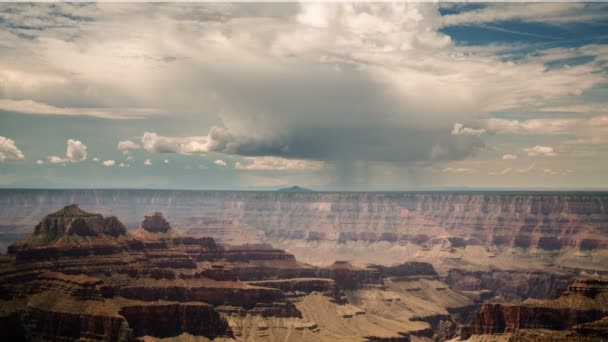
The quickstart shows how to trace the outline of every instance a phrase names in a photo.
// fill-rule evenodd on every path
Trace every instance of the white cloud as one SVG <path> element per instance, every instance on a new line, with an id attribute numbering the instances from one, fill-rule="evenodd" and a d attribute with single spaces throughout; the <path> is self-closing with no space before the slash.
<path id="1" fill-rule="evenodd" d="M 152 163 L 150 159 L 146 159 L 144 162 L 144 165 L 148 166 L 152 165 Z"/>
<path id="2" fill-rule="evenodd" d="M 536 146 L 529 148 L 524 148 L 523 151 L 527 153 L 528 156 L 536 157 L 537 156 L 551 157 L 557 155 L 553 148 L 548 146 L 544 146 L 536 145 Z"/>
<path id="3" fill-rule="evenodd" d="M 450 15 L 446 15 L 442 17 L 441 22 L 443 26 L 466 25 L 474 24 L 493 23 L 504 21 L 518 21 L 537 22 L 556 23 L 579 22 L 586 22 L 605 18 L 602 14 L 594 11 L 584 10 L 587 8 L 586 4 L 574 3 L 513 3 L 485 4 L 481 9 L 463 11 L 459 13 Z"/>
<path id="4" fill-rule="evenodd" d="M 11 14 L 16 23 L 25 18 L 40 17 L 36 24 L 42 26 L 60 19 L 62 30 L 39 30 L 33 40 L 13 38 L 14 52 L 8 53 L 0 62 L 13 61 L 2 85 L 3 95 L 16 101 L 25 99 L 63 109 L 76 103 L 88 108 L 112 108 L 153 107 L 176 116 L 201 115 L 204 123 L 214 120 L 219 127 L 185 138 L 144 135 L 141 145 L 151 153 L 204 154 L 211 151 L 246 156 L 262 156 L 331 161 L 335 159 L 410 162 L 465 159 L 481 145 L 476 129 L 463 127 L 457 136 L 447 135 L 454 121 L 475 125 L 482 116 L 495 110 L 516 109 L 532 105 L 549 106 L 553 101 L 576 96 L 606 80 L 591 64 L 555 69 L 547 69 L 542 61 L 524 58 L 515 63 L 505 61 L 502 56 L 468 46 L 458 46 L 440 30 L 443 20 L 437 4 L 423 3 L 373 4 L 315 4 L 305 3 L 271 15 L 237 4 L 227 6 L 185 5 L 180 6 L 143 4 L 84 6 L 61 5 L 55 11 L 68 14 L 76 11 L 94 19 L 89 21 L 70 20 L 70 15 L 50 15 L 43 4 L 29 9 L 38 13 Z M 450 16 L 451 23 L 473 22 L 486 15 L 497 20 L 504 9 L 491 8 L 484 12 L 457 18 Z M 561 4 L 546 4 L 559 9 L 544 10 L 556 18 L 576 7 Z M 522 15 L 540 10 L 526 6 Z M 147 15 L 153 10 L 155 21 Z M 180 25 L 185 21 L 196 24 Z"/>
<path id="5" fill-rule="evenodd" d="M 25 159 L 23 152 L 17 148 L 14 141 L 8 138 L 0 136 L 0 162 L 9 161 L 16 161 Z"/>
<path id="6" fill-rule="evenodd" d="M 225 166 L 223 167 L 227 166 L 227 163 L 225 161 L 218 159 L 219 160 L 215 160 L 214 163 L 216 165 L 221 166 Z"/>
<path id="7" fill-rule="evenodd" d="M 485 133 L 485 129 L 475 129 L 467 127 L 460 123 L 455 123 L 451 132 L 452 135 L 476 136 L 480 136 L 481 134 Z"/>
<path id="8" fill-rule="evenodd" d="M 499 175 L 504 175 L 514 173 L 520 174 L 524 174 L 529 173 L 535 169 L 535 164 L 533 163 L 526 167 L 516 168 L 505 168 L 499 171 L 493 171 L 489 172 L 489 175 L 494 175 L 492 176 Z"/>
<path id="9" fill-rule="evenodd" d="M 503 160 L 514 160 L 518 158 L 517 155 L 511 154 L 504 154 L 502 157 Z"/>
<path id="10" fill-rule="evenodd" d="M 36 163 L 37 165 L 41 165 L 45 163 L 44 162 L 43 160 L 37 160 Z"/>
<path id="11" fill-rule="evenodd" d="M 169 164 L 169 160 L 167 159 L 165 159 L 164 162 L 165 164 Z"/>
<path id="12" fill-rule="evenodd" d="M 234 165 L 236 169 L 245 170 L 318 170 L 324 167 L 324 163 L 323 162 L 311 160 L 293 159 L 289 159 L 277 157 L 264 156 L 262 157 L 244 157 L 244 162 L 238 162 Z"/>
<path id="13" fill-rule="evenodd" d="M 125 141 L 120 141 L 117 146 L 117 149 L 125 154 L 129 153 L 130 151 L 140 149 L 141 145 L 134 142 L 130 140 L 123 140 Z"/>
<path id="14" fill-rule="evenodd" d="M 47 158 L 51 164 L 61 164 L 69 162 L 74 163 L 81 162 L 87 159 L 87 147 L 79 140 L 70 139 L 67 141 L 67 145 L 65 157 L 56 156 L 56 155 L 48 157 Z"/>
<path id="15" fill-rule="evenodd" d="M 87 148 L 82 142 L 77 140 L 69 139 L 67 143 L 66 157 L 69 161 L 74 163 L 83 161 L 87 159 Z"/>
<path id="16" fill-rule="evenodd" d="M 117 108 L 113 109 L 95 108 L 62 108 L 31 100 L 22 100 L 0 99 L 0 111 L 15 112 L 25 114 L 48 115 L 82 116 L 89 116 L 110 119 L 136 119 L 143 118 L 143 114 L 155 112 L 151 110 L 139 109 L 133 109 Z M 123 115 L 117 113 L 130 113 L 133 115 Z"/>
<path id="17" fill-rule="evenodd" d="M 111 167 L 115 166 L 116 163 L 115 160 L 104 160 L 102 164 L 107 167 Z"/>
<path id="18" fill-rule="evenodd" d="M 488 132 L 504 134 L 565 134 L 569 132 L 569 130 L 580 123 L 581 119 L 574 118 L 558 119 L 541 119 L 517 120 L 494 118 L 487 119 L 487 120 L 483 123 Z"/>
<path id="19" fill-rule="evenodd" d="M 48 161 L 52 164 L 62 164 L 70 161 L 66 158 L 64 158 L 57 156 L 49 156 L 51 157 L 47 157 Z"/>
<path id="20" fill-rule="evenodd" d="M 474 169 L 461 167 L 455 168 L 451 167 L 447 167 L 443 169 L 442 168 L 442 172 L 447 173 L 472 173 L 475 171 Z"/>

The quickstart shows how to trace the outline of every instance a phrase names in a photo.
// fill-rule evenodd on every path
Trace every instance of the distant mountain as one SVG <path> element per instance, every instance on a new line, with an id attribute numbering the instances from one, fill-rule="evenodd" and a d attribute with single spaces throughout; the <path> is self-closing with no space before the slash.
<path id="1" fill-rule="evenodd" d="M 291 186 L 293 187 L 286 188 L 282 188 L 276 191 L 281 192 L 313 192 L 312 190 L 305 188 L 304 188 L 297 186 Z"/>

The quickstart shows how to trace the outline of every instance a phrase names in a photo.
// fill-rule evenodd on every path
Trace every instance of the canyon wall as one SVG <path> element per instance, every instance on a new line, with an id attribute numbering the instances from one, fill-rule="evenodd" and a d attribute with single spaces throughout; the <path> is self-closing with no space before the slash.
<path id="1" fill-rule="evenodd" d="M 118 217 L 130 231 L 138 228 L 141 217 L 161 210 L 178 231 L 191 235 L 212 237 L 218 241 L 232 244 L 251 243 L 268 243 L 287 250 L 306 262 L 317 264 L 324 262 L 320 255 L 330 253 L 329 260 L 342 259 L 361 261 L 356 256 L 365 254 L 365 262 L 386 263 L 392 259 L 396 262 L 417 258 L 421 261 L 450 260 L 454 262 L 436 265 L 444 274 L 453 266 L 464 263 L 475 269 L 491 267 L 508 268 L 514 264 L 512 255 L 525 253 L 531 260 L 524 260 L 522 266 L 543 269 L 550 267 L 604 271 L 608 255 L 608 193 L 594 192 L 496 192 L 313 192 L 299 193 L 240 191 L 91 190 L 0 190 L 0 242 L 6 246 L 24 235 L 27 227 L 31 227 L 47 213 L 58 209 L 68 203 L 77 203 L 84 209 Z M 310 254 L 311 246 L 316 252 Z"/>

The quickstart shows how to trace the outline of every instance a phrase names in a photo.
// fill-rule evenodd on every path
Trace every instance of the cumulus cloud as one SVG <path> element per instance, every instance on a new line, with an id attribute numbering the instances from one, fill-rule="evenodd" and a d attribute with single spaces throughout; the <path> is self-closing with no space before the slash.
<path id="1" fill-rule="evenodd" d="M 130 140 L 123 140 L 118 143 L 117 148 L 120 151 L 124 153 L 122 154 L 128 154 L 130 151 L 140 149 L 141 145 L 137 143 Z"/>
<path id="2" fill-rule="evenodd" d="M 517 155 L 511 154 L 504 154 L 502 157 L 503 160 L 514 160 L 518 158 Z"/>
<path id="3" fill-rule="evenodd" d="M 152 163 L 150 159 L 146 159 L 144 162 L 144 165 L 148 166 L 152 165 Z"/>
<path id="4" fill-rule="evenodd" d="M 529 148 L 524 148 L 523 151 L 527 153 L 528 156 L 536 157 L 537 156 L 549 157 L 556 156 L 557 154 L 552 147 L 536 145 L 536 146 Z"/>
<path id="5" fill-rule="evenodd" d="M 82 142 L 77 140 L 69 139 L 67 143 L 66 157 L 69 161 L 74 163 L 83 161 L 87 159 L 87 148 Z"/>
<path id="6" fill-rule="evenodd" d="M 0 136 L 0 162 L 9 161 L 16 161 L 25 159 L 23 152 L 16 147 L 15 142 L 11 139 L 4 137 Z"/>
<path id="7" fill-rule="evenodd" d="M 236 169 L 245 170 L 318 170 L 324 167 L 324 163 L 323 162 L 311 160 L 293 159 L 288 159 L 276 157 L 270 157 L 267 156 L 263 157 L 244 157 L 244 162 L 238 162 L 234 165 Z"/>
<path id="8" fill-rule="evenodd" d="M 67 145 L 65 157 L 58 156 L 54 155 L 47 158 L 49 162 L 53 164 L 76 163 L 81 162 L 87 159 L 87 147 L 79 140 L 70 139 L 67 141 Z"/>
<path id="9" fill-rule="evenodd" d="M 475 136 L 479 136 L 484 133 L 485 133 L 485 129 L 475 129 L 467 127 L 460 123 L 455 123 L 452 129 L 451 134 L 454 135 Z"/>
<path id="10" fill-rule="evenodd" d="M 116 163 L 115 160 L 104 160 L 102 164 L 107 167 L 111 167 L 115 166 Z"/>
<path id="11" fill-rule="evenodd" d="M 218 159 L 219 160 L 215 160 L 214 163 L 216 165 L 221 166 L 225 166 L 223 167 L 227 166 L 227 163 L 225 161 Z"/>

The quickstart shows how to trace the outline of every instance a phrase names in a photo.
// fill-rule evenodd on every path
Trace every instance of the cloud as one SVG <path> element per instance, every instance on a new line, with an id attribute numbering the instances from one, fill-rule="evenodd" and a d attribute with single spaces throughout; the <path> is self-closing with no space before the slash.
<path id="1" fill-rule="evenodd" d="M 502 157 L 503 160 L 514 160 L 518 158 L 517 155 L 511 154 L 504 154 Z"/>
<path id="2" fill-rule="evenodd" d="M 219 160 L 215 160 L 214 163 L 216 165 L 221 166 L 225 166 L 223 167 L 227 166 L 227 163 L 225 161 L 218 159 Z"/>
<path id="3" fill-rule="evenodd" d="M 523 151 L 527 153 L 528 156 L 530 156 L 534 157 L 539 156 L 549 157 L 556 156 L 557 154 L 552 147 L 536 145 L 536 146 L 529 148 L 524 148 Z"/>
<path id="4" fill-rule="evenodd" d="M 41 165 L 45 163 L 44 162 L 43 160 L 37 160 L 36 163 L 37 165 Z"/>
<path id="5" fill-rule="evenodd" d="M 44 30 L 28 33 L 37 35 L 35 42 L 12 38 L 20 56 L 28 55 L 22 51 L 36 51 L 36 59 L 24 59 L 10 66 L 10 70 L 29 71 L 32 85 L 53 83 L 54 87 L 20 87 L 20 77 L 7 78 L 8 98 L 25 99 L 68 109 L 76 104 L 85 108 L 158 108 L 177 117 L 199 118 L 216 126 L 187 137 L 169 137 L 146 131 L 142 140 L 143 148 L 152 153 L 204 154 L 215 152 L 252 157 L 268 156 L 292 159 L 318 160 L 333 163 L 351 163 L 357 161 L 405 163 L 409 164 L 462 159 L 472 156 L 483 144 L 476 129 L 465 127 L 456 135 L 449 134 L 455 121 L 476 126 L 483 115 L 497 110 L 514 109 L 578 95 L 605 80 L 591 64 L 553 70 L 546 68 L 542 61 L 523 59 L 514 64 L 497 55 L 471 53 L 440 30 L 443 19 L 436 4 L 423 3 L 375 4 L 322 4 L 306 3 L 270 10 L 266 7 L 235 4 L 216 6 L 205 4 L 173 6 L 158 4 L 103 4 L 80 6 L 62 5 L 50 13 L 43 4 L 30 10 L 40 12 L 38 25 L 53 24 Z M 16 11 L 9 20 L 16 23 L 33 15 Z M 68 20 L 75 12 L 92 20 Z M 128 21 L 129 34 L 118 35 L 111 33 L 125 28 Z M 179 25 L 189 19 L 194 25 Z M 156 14 L 153 22 L 146 14 Z M 239 63 L 234 63 L 234 56 L 239 56 Z M 30 67 L 37 61 L 40 68 Z"/>
<path id="6" fill-rule="evenodd" d="M 324 163 L 319 161 L 296 159 L 288 159 L 276 157 L 267 157 L 244 157 L 244 162 L 238 162 L 234 165 L 236 169 L 245 170 L 317 170 L 324 168 Z"/>
<path id="7" fill-rule="evenodd" d="M 69 139 L 67 143 L 66 157 L 70 162 L 74 163 L 83 161 L 87 159 L 87 148 L 82 142 L 77 140 Z"/>
<path id="8" fill-rule="evenodd" d="M 111 167 L 115 166 L 116 163 L 115 160 L 104 160 L 102 164 L 107 167 Z"/>
<path id="9" fill-rule="evenodd" d="M 524 174 L 532 172 L 535 168 L 535 164 L 533 163 L 529 165 L 530 166 L 519 168 L 505 168 L 497 172 L 496 171 L 490 172 L 489 171 L 489 175 L 494 175 L 492 176 L 499 175 L 504 175 L 514 173 L 520 174 Z"/>
<path id="10" fill-rule="evenodd" d="M 551 118 L 523 120 L 517 120 L 494 118 L 485 120 L 484 126 L 488 132 L 502 134 L 565 134 L 569 132 L 569 130 L 580 123 L 582 119 L 574 118 L 555 119 Z"/>
<path id="11" fill-rule="evenodd" d="M 118 143 L 117 148 L 120 151 L 124 153 L 122 154 L 128 154 L 130 151 L 140 149 L 141 145 L 134 142 L 130 140 L 123 140 Z"/>
<path id="12" fill-rule="evenodd" d="M 48 115 L 83 116 L 89 116 L 107 119 L 140 119 L 144 117 L 143 114 L 152 113 L 156 111 L 145 109 L 137 109 L 115 108 L 106 109 L 102 108 L 62 108 L 31 100 L 22 100 L 0 99 L 0 111 L 15 112 L 25 114 Z M 123 115 L 117 113 L 131 113 L 131 115 Z"/>
<path id="13" fill-rule="evenodd" d="M 245 4 L 110 4 L 58 5 L 50 11 L 48 5 L 14 6 L 2 23 L 14 23 L 2 34 L 4 44 L 11 47 L 0 56 L 0 93 L 11 101 L 33 101 L 28 110 L 33 111 L 38 103 L 54 107 L 55 112 L 67 108 L 113 109 L 106 113 L 132 117 L 138 113 L 122 113 L 114 108 L 156 108 L 172 121 L 202 123 L 178 134 L 176 128 L 141 128 L 142 140 L 134 142 L 150 153 L 172 153 L 184 155 L 224 154 L 255 158 L 266 157 L 322 162 L 346 174 L 351 166 L 362 161 L 370 165 L 389 163 L 406 167 L 470 158 L 484 147 L 484 128 L 490 134 L 510 131 L 496 128 L 491 132 L 483 120 L 497 111 L 519 113 L 530 108 L 555 107 L 562 103 L 575 103 L 582 94 L 606 82 L 606 75 L 596 61 L 562 68 L 548 68 L 543 58 L 546 45 L 524 47 L 530 52 L 513 62 L 511 46 L 497 52 L 496 46 L 472 46 L 453 40 L 441 27 L 509 18 L 554 18 L 584 11 L 583 4 L 547 4 L 497 7 L 482 5 L 479 12 L 463 10 L 461 15 L 442 17 L 437 3 L 335 4 L 301 3 L 282 7 Z M 532 134 L 542 128 L 530 128 L 532 123 L 522 119 L 512 131 Z M 36 30 L 19 29 L 21 21 L 35 17 Z M 239 159 L 242 167 L 273 167 L 254 162 Z M 588 48 L 584 52 L 597 59 L 603 55 L 601 50 Z M 552 127 L 559 132 L 569 129 Z"/>
<path id="14" fill-rule="evenodd" d="M 79 140 L 70 139 L 67 141 L 67 145 L 65 157 L 62 157 L 54 155 L 46 158 L 50 161 L 49 162 L 53 164 L 76 163 L 81 162 L 87 159 L 87 147 Z"/>
<path id="15" fill-rule="evenodd" d="M 167 159 L 165 159 L 164 162 L 165 164 L 169 164 L 170 161 Z"/>
<path id="16" fill-rule="evenodd" d="M 442 169 L 442 172 L 447 173 L 472 173 L 475 171 L 474 169 L 461 167 L 457 168 L 449 167 L 445 167 L 447 168 Z"/>
<path id="17" fill-rule="evenodd" d="M 481 134 L 485 133 L 485 129 L 475 129 L 467 127 L 460 123 L 455 123 L 451 132 L 452 135 L 476 136 L 480 136 Z"/>
<path id="18" fill-rule="evenodd" d="M 582 22 L 588 22 L 606 18 L 602 13 L 598 13 L 599 8 L 595 7 L 596 11 L 586 4 L 572 3 L 548 3 L 530 3 L 524 4 L 520 3 L 486 4 L 479 9 L 462 11 L 456 14 L 447 15 L 443 16 L 441 22 L 443 26 L 467 25 L 489 23 L 494 23 L 504 21 L 519 21 L 532 22 L 555 23 Z"/>
<path id="19" fill-rule="evenodd" d="M 146 159 L 144 162 L 144 165 L 148 166 L 152 165 L 152 163 L 150 159 Z"/>
<path id="20" fill-rule="evenodd" d="M 48 161 L 52 164 L 63 164 L 70 161 L 66 158 L 64 158 L 57 156 L 50 156 L 46 158 L 48 159 Z"/>
<path id="21" fill-rule="evenodd" d="M 16 161 L 25 159 L 23 152 L 17 148 L 14 141 L 6 137 L 0 136 L 0 162 L 9 161 Z"/>

